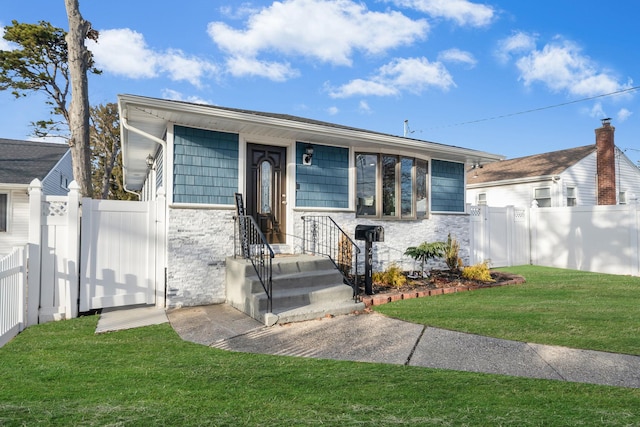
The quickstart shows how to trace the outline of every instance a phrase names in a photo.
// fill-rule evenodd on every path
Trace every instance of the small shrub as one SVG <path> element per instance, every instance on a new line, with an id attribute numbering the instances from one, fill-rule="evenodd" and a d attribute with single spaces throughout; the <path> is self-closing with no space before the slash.
<path id="1" fill-rule="evenodd" d="M 472 266 L 465 267 L 462 273 L 463 278 L 470 280 L 474 280 L 486 282 L 494 282 L 495 280 L 491 278 L 490 271 L 486 261 Z"/>
<path id="2" fill-rule="evenodd" d="M 384 272 L 376 272 L 372 273 L 372 281 L 379 284 L 383 284 L 392 286 L 396 288 L 400 288 L 406 284 L 407 280 L 405 276 L 399 266 L 395 264 L 391 264 Z"/>
<path id="3" fill-rule="evenodd" d="M 445 243 L 444 250 L 444 256 L 445 262 L 450 271 L 459 271 L 463 264 L 462 260 L 459 256 L 459 250 L 460 246 L 458 241 L 449 234 L 448 235 L 447 242 Z"/>
<path id="4" fill-rule="evenodd" d="M 424 277 L 425 264 L 427 260 L 441 257 L 444 255 L 445 243 L 443 242 L 434 242 L 430 243 L 426 242 L 422 242 L 419 246 L 413 246 L 407 248 L 404 254 L 410 256 L 415 260 L 421 262 L 421 276 Z"/>

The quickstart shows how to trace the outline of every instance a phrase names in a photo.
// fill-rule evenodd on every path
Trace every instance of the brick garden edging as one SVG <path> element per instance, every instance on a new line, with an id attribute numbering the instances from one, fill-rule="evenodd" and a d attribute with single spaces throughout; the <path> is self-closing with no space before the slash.
<path id="1" fill-rule="evenodd" d="M 469 291 L 494 287 L 517 284 L 521 284 L 526 282 L 524 277 L 517 275 L 512 275 L 511 279 L 497 283 L 489 283 L 478 286 L 459 286 L 426 290 L 418 291 L 394 292 L 371 295 L 366 295 L 361 298 L 362 302 L 364 302 L 366 308 L 373 306 L 401 300 L 425 297 L 446 294 Z"/>

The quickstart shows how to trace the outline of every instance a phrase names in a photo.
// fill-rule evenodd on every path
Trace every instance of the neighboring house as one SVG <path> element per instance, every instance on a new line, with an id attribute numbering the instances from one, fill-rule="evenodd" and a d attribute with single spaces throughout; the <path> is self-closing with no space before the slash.
<path id="1" fill-rule="evenodd" d="M 10 253 L 14 247 L 24 245 L 28 242 L 29 223 L 29 201 L 28 188 L 32 180 L 38 179 L 42 182 L 44 195 L 66 195 L 68 191 L 68 184 L 73 180 L 72 173 L 71 153 L 68 146 L 64 144 L 49 143 L 4 139 L 0 139 L 0 256 Z"/>
<path id="2" fill-rule="evenodd" d="M 473 166 L 468 170 L 467 199 L 470 203 L 498 207 L 511 205 L 522 207 L 535 205 L 539 207 L 551 207 L 605 205 L 633 203 L 640 194 L 640 170 L 614 143 L 614 128 L 608 119 L 604 119 L 602 127 L 596 129 L 596 144 L 491 163 L 479 166 Z"/>
<path id="3" fill-rule="evenodd" d="M 427 241 L 443 241 L 449 232 L 461 242 L 461 257 L 469 259 L 469 217 L 466 212 L 465 187 L 467 166 L 498 161 L 502 156 L 464 148 L 390 135 L 292 116 L 157 99 L 130 95 L 119 95 L 125 188 L 141 193 L 142 200 L 156 199 L 160 188 L 166 193 L 166 279 L 166 300 L 169 307 L 225 302 L 225 260 L 234 253 L 234 216 L 236 212 L 235 193 L 242 193 L 248 214 L 254 217 L 277 253 L 300 253 L 303 230 L 303 216 L 316 215 L 329 216 L 352 237 L 358 224 L 384 226 L 384 242 L 375 244 L 374 262 L 378 270 L 408 259 L 402 256 L 407 247 Z"/>

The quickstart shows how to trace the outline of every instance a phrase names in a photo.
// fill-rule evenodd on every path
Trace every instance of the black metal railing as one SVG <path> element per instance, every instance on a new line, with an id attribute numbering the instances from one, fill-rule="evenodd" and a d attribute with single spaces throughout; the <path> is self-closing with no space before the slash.
<path id="1" fill-rule="evenodd" d="M 339 227 L 331 217 L 327 216 L 302 216 L 303 230 L 302 248 L 304 253 L 316 254 L 328 257 L 341 273 L 344 279 L 345 283 L 352 287 L 354 299 L 358 300 L 359 296 L 358 275 L 358 256 L 360 250 L 356 243 Z"/>
<path id="2" fill-rule="evenodd" d="M 240 256 L 251 261 L 268 299 L 268 304 L 267 311 L 272 313 L 272 292 L 273 288 L 272 277 L 272 261 L 274 257 L 274 253 L 267 240 L 252 216 L 234 216 L 235 229 L 234 236 L 234 257 Z"/>

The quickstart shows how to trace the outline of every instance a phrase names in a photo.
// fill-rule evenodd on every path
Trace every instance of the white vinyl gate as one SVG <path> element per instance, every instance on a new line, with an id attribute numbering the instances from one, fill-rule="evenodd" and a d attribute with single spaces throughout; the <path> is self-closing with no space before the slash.
<path id="1" fill-rule="evenodd" d="M 80 312 L 101 308 L 140 304 L 156 304 L 157 271 L 156 257 L 157 226 L 155 202 L 141 202 L 83 199 L 82 208 L 80 280 Z"/>
<path id="2" fill-rule="evenodd" d="M 471 264 L 486 262 L 492 267 L 500 267 L 525 264 L 529 264 L 529 238 L 528 209 L 510 206 L 504 207 L 470 206 L 470 218 Z"/>
<path id="3" fill-rule="evenodd" d="M 75 182 L 70 183 L 68 196 L 46 196 L 42 194 L 42 184 L 35 179 L 30 186 L 30 219 L 28 251 L 29 255 L 27 312 L 29 325 L 76 317 L 78 313 L 103 308 L 139 304 L 153 304 L 164 307 L 165 278 L 164 207 L 164 193 L 160 190 L 156 201 L 116 201 L 83 199 L 80 204 L 79 188 Z"/>

